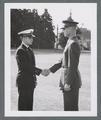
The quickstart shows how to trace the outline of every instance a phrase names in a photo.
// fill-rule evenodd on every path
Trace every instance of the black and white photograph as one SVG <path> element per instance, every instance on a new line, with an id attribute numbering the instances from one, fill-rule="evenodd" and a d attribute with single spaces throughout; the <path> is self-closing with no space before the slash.
<path id="1" fill-rule="evenodd" d="M 5 35 L 5 44 L 4 48 L 5 52 L 5 78 L 4 82 L 5 94 L 4 93 L 5 99 L 4 104 L 5 108 L 4 112 L 5 116 L 26 116 L 30 117 L 37 116 L 63 116 L 68 117 L 78 116 L 83 117 L 90 116 L 97 116 L 97 3 L 4 3 L 4 19 L 5 27 L 4 31 Z"/>

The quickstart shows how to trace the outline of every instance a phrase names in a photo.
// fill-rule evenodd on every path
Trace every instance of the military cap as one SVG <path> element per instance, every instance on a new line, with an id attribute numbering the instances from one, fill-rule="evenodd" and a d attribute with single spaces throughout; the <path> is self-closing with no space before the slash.
<path id="1" fill-rule="evenodd" d="M 27 36 L 32 35 L 30 36 L 35 37 L 34 33 L 33 35 L 34 29 L 27 29 L 19 32 L 18 31 L 18 35 L 27 35 L 25 36 L 29 35 Z"/>
<path id="2" fill-rule="evenodd" d="M 70 15 L 67 20 L 63 20 L 64 25 L 65 24 L 63 28 L 60 29 L 64 29 L 71 26 L 77 26 L 78 22 L 74 21 L 71 16 L 71 12 Z"/>

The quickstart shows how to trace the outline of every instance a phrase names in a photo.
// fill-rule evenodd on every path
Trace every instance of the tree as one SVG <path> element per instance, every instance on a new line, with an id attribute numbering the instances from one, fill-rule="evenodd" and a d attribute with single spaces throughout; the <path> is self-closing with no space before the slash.
<path id="1" fill-rule="evenodd" d="M 41 16 L 41 23 L 42 27 L 41 25 L 42 31 L 41 37 L 42 39 L 42 44 L 44 48 L 53 48 L 54 47 L 55 39 L 55 35 L 53 31 L 52 20 L 52 18 L 48 12 L 48 11 L 49 10 L 45 9 L 43 14 Z"/>
<path id="2" fill-rule="evenodd" d="M 35 9 L 32 10 L 32 11 L 29 9 L 11 9 L 11 47 L 17 47 L 19 46 L 21 42 L 18 37 L 17 33 L 23 30 L 31 28 L 34 29 L 34 34 L 36 35 L 36 39 L 33 43 L 33 47 L 36 48 L 53 48 L 55 40 L 55 36 L 53 30 L 52 22 L 52 18 L 48 12 L 48 11 L 46 8 L 44 12 L 41 16 L 38 15 L 38 11 Z"/>

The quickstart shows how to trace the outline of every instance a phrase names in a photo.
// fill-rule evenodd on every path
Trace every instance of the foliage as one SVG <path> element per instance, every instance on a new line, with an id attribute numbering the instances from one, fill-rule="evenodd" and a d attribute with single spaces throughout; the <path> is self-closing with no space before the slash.
<path id="1" fill-rule="evenodd" d="M 86 28 L 80 28 L 78 27 L 76 31 L 76 34 L 78 38 L 80 41 L 80 42 L 84 43 L 82 45 L 84 49 L 88 49 L 89 51 L 90 47 L 91 33 L 91 31 Z M 67 40 L 67 38 L 65 38 L 63 32 L 61 32 L 59 36 L 59 44 L 63 49 L 65 47 Z M 86 47 L 83 45 L 86 44 Z"/>
<path id="2" fill-rule="evenodd" d="M 19 32 L 26 29 L 30 29 L 30 28 L 34 29 L 34 33 L 36 36 L 36 40 L 34 40 L 33 45 L 34 48 L 53 48 L 55 40 L 55 36 L 53 30 L 52 22 L 52 18 L 48 12 L 48 11 L 46 8 L 44 12 L 41 16 L 38 15 L 38 11 L 35 9 L 32 10 L 32 11 L 29 9 L 11 9 L 11 48 L 16 47 L 18 47 L 21 43 L 20 39 L 19 41 L 19 36 L 16 34 Z"/>

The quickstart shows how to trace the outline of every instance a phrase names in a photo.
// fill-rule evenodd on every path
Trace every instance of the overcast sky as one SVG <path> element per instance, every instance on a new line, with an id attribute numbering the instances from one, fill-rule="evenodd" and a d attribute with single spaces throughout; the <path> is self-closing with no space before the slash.
<path id="1" fill-rule="evenodd" d="M 13 3 L 9 3 L 10 7 L 12 8 L 29 9 L 37 9 L 40 16 L 43 13 L 45 8 L 49 10 L 48 11 L 52 17 L 53 21 L 53 26 L 54 24 L 56 29 L 57 25 L 61 28 L 63 27 L 63 25 L 62 21 L 67 19 L 68 18 L 70 14 L 70 9 L 72 13 L 72 17 L 75 21 L 79 22 L 79 25 L 78 26 L 87 28 L 91 30 L 96 26 L 97 20 L 96 22 L 97 16 L 96 18 L 97 13 L 96 12 L 97 4 L 95 3 L 15 3 L 17 4 Z M 55 28 L 55 32 L 56 34 L 56 30 Z M 61 29 L 59 29 L 60 32 Z"/>

